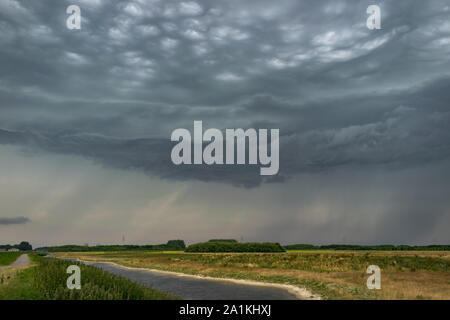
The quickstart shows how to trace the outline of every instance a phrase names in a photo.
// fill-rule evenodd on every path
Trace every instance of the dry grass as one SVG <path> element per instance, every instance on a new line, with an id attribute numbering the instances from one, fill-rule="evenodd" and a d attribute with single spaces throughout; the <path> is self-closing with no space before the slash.
<path id="1" fill-rule="evenodd" d="M 357 251 L 353 252 L 345 251 L 297 251 L 280 254 L 200 254 L 140 252 L 62 253 L 58 255 L 66 257 L 77 257 L 84 260 L 99 261 L 108 261 L 132 267 L 140 267 L 216 277 L 223 277 L 285 283 L 306 287 L 312 291 L 321 294 L 324 298 L 335 299 L 450 299 L 450 273 L 448 267 L 450 263 L 450 252 L 423 251 L 419 252 L 412 251 L 366 252 Z M 369 264 L 378 264 L 382 271 L 382 290 L 369 290 L 365 287 L 368 275 L 364 272 Z"/>
<path id="2" fill-rule="evenodd" d="M 0 288 L 7 285 L 17 276 L 18 272 L 23 270 L 29 267 L 30 266 L 21 266 L 17 267 L 9 267 L 0 269 Z"/>

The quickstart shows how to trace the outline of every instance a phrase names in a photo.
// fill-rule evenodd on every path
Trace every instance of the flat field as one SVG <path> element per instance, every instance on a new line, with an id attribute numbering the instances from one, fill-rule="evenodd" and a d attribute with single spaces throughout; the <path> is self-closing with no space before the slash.
<path id="1" fill-rule="evenodd" d="M 171 252 L 140 252 L 108 252 L 58 253 L 59 257 L 72 258 L 76 257 L 83 260 L 115 262 L 120 265 L 179 272 L 213 277 L 243 279 L 290 284 L 305 287 L 327 299 L 450 299 L 450 251 L 291 251 L 284 253 L 193 253 Z M 365 286 L 368 276 L 365 269 L 370 265 L 378 265 L 381 270 L 381 290 L 370 290 Z"/>

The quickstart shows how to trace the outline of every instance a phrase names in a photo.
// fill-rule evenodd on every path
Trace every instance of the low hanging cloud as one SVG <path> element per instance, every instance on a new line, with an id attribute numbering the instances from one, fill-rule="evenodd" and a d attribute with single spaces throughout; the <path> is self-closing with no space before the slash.
<path id="1" fill-rule="evenodd" d="M 27 223 L 31 221 L 29 218 L 23 217 L 13 217 L 11 218 L 0 218 L 0 225 L 10 225 L 23 224 Z"/>
<path id="2" fill-rule="evenodd" d="M 411 7 L 397 0 L 381 4 L 382 26 L 381 30 L 369 30 L 366 26 L 368 0 L 355 3 L 342 1 L 301 2 L 290 0 L 274 3 L 266 0 L 234 1 L 142 1 L 81 3 L 82 29 L 71 32 L 64 23 L 67 16 L 63 5 L 48 5 L 44 11 L 39 1 L 0 1 L 0 30 L 5 36 L 1 39 L 0 58 L 4 76 L 0 82 L 0 144 L 15 144 L 55 153 L 79 155 L 115 168 L 139 170 L 166 179 L 212 181 L 244 186 L 259 186 L 266 178 L 259 176 L 257 166 L 174 166 L 170 159 L 170 133 L 177 128 L 192 128 L 193 120 L 202 120 L 206 128 L 280 128 L 280 172 L 266 181 L 284 181 L 293 175 L 343 166 L 393 164 L 402 168 L 449 158 L 449 130 L 450 44 L 448 40 L 450 11 L 447 0 L 417 2 Z M 41 50 L 45 46 L 53 50 Z"/>
<path id="3" fill-rule="evenodd" d="M 450 84 L 450 78 L 444 78 L 426 84 L 420 87 L 381 95 L 371 95 L 347 97 L 334 100 L 332 109 L 328 100 L 302 105 L 289 104 L 267 95 L 255 97 L 240 104 L 236 108 L 246 121 L 241 119 L 242 128 L 274 127 L 280 129 L 280 173 L 274 177 L 261 177 L 258 172 L 259 166 L 245 165 L 174 165 L 170 158 L 171 149 L 175 143 L 170 141 L 170 137 L 154 137 L 134 139 L 113 137 L 105 135 L 82 133 L 44 133 L 25 131 L 14 131 L 0 130 L 0 144 L 22 145 L 30 150 L 82 156 L 113 168 L 136 170 L 165 179 L 174 180 L 197 180 L 209 182 L 218 182 L 247 187 L 255 187 L 264 182 L 279 182 L 298 174 L 316 172 L 341 167 L 386 165 L 392 167 L 403 168 L 443 161 L 450 158 L 450 132 L 448 128 L 450 117 L 444 101 L 450 101 L 450 94 L 447 89 Z M 147 113 L 141 110 L 138 114 L 152 118 L 151 112 Z M 185 127 L 192 130 L 192 122 L 186 121 Z M 258 112 L 259 119 L 251 118 L 251 114 Z M 264 123 L 263 118 L 271 119 L 268 123 Z M 208 123 L 217 123 L 212 118 Z"/>

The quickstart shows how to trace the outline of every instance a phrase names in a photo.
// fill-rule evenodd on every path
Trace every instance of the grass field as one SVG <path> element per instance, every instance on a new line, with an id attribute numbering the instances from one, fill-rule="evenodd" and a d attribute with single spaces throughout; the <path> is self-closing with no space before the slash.
<path id="1" fill-rule="evenodd" d="M 203 253 L 109 252 L 75 253 L 60 253 L 59 256 L 72 257 L 94 261 L 108 261 L 132 267 L 140 267 L 216 277 L 246 279 L 291 284 L 305 287 L 327 299 L 450 299 L 450 251 L 444 251 L 294 251 L 285 253 Z M 370 290 L 365 286 L 368 276 L 365 272 L 368 265 L 377 265 L 381 268 L 382 290 Z"/>
<path id="2" fill-rule="evenodd" d="M 82 286 L 80 290 L 69 290 L 66 286 L 66 282 L 68 275 L 66 272 L 68 266 L 74 264 L 73 262 L 61 261 L 54 259 L 44 258 L 31 254 L 29 255 L 33 263 L 28 267 L 6 268 L 0 270 L 0 300 L 33 300 L 37 299 L 62 300 L 161 300 L 176 299 L 177 297 L 137 284 L 127 279 L 110 274 L 94 267 L 83 265 L 79 265 L 82 276 Z"/>
<path id="3" fill-rule="evenodd" d="M 5 266 L 10 264 L 14 262 L 22 253 L 20 252 L 0 252 L 0 266 Z"/>

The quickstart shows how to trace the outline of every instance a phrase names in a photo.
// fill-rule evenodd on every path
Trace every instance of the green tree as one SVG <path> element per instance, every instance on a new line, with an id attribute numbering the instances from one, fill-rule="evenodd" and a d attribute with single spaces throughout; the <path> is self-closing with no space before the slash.
<path id="1" fill-rule="evenodd" d="M 30 251 L 32 250 L 32 246 L 27 242 L 26 241 L 22 241 L 17 247 L 19 250 L 24 251 Z"/>

